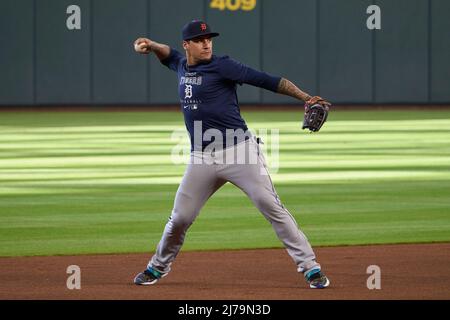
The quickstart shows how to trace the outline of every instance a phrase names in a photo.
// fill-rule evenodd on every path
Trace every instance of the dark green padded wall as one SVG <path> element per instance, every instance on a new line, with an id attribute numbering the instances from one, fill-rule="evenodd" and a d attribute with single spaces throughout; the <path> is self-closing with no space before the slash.
<path id="1" fill-rule="evenodd" d="M 368 30 L 366 26 L 366 9 L 372 2 L 368 0 L 348 0 L 344 1 L 328 0 L 320 0 L 320 14 L 318 23 L 319 33 L 319 87 L 318 94 L 322 95 L 335 103 L 362 103 L 372 101 L 372 33 L 377 32 Z"/>
<path id="2" fill-rule="evenodd" d="M 382 31 L 375 34 L 376 40 L 375 44 L 376 54 L 375 62 L 376 82 L 376 91 L 375 101 L 379 103 L 423 103 L 428 101 L 428 16 L 428 0 L 378 0 L 377 4 L 382 8 Z"/>
<path id="3" fill-rule="evenodd" d="M 317 65 L 318 61 L 317 52 L 317 36 L 316 19 L 317 9 L 316 0 L 286 0 L 282 2 L 274 0 L 264 0 L 263 4 L 262 45 L 262 66 L 263 70 L 269 73 L 286 77 L 305 90 L 309 92 L 317 92 Z M 263 91 L 262 98 L 262 103 L 298 103 L 295 99 L 287 96 L 283 96 L 267 91 Z"/>
<path id="4" fill-rule="evenodd" d="M 33 2 L 29 0 L 2 0 L 0 3 L 0 37 L 1 41 L 0 54 L 0 104 L 8 105 L 34 104 L 34 48 L 33 29 L 34 19 L 34 9 Z"/>
<path id="5" fill-rule="evenodd" d="M 90 9 L 88 0 L 80 0 L 76 2 L 81 9 L 81 30 L 69 30 L 66 26 L 67 15 L 66 11 L 73 1 L 69 0 L 38 0 L 36 6 L 36 102 L 40 104 L 73 103 L 90 103 Z"/>
<path id="6" fill-rule="evenodd" d="M 432 102 L 450 102 L 450 20 L 450 1 L 446 0 L 431 0 L 431 14 L 432 18 L 430 22 L 431 26 L 431 59 L 430 92 Z"/>
<path id="7" fill-rule="evenodd" d="M 137 35 L 144 34 L 147 28 L 147 0 L 93 0 L 93 45 L 92 59 L 93 103 L 108 104 L 132 104 L 145 103 L 147 99 L 148 82 L 147 77 L 147 65 L 145 60 L 141 59 L 134 53 L 133 42 Z"/>

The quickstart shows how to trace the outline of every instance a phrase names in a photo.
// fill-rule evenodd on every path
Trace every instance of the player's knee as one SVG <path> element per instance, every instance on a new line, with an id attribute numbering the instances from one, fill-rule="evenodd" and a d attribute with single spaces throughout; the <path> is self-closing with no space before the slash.
<path id="1" fill-rule="evenodd" d="M 252 197 L 253 202 L 262 214 L 270 221 L 275 221 L 279 219 L 282 215 L 279 213 L 285 213 L 284 208 L 278 199 L 271 196 L 263 195 L 260 195 Z"/>
<path id="2" fill-rule="evenodd" d="M 262 194 L 258 194 L 253 196 L 252 199 L 253 202 L 258 209 L 262 211 L 272 210 L 275 206 L 276 205 L 274 201 L 269 197 L 266 196 Z"/>
<path id="3" fill-rule="evenodd" d="M 192 223 L 194 219 L 195 215 L 194 213 L 185 214 L 189 212 L 184 211 L 182 212 L 177 211 L 173 210 L 170 222 L 172 226 L 172 228 L 176 230 L 181 229 L 187 229 Z"/>

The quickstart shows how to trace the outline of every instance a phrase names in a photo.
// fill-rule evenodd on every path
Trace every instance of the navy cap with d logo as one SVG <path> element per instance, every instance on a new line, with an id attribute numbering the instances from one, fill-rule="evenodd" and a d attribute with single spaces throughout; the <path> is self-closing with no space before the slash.
<path id="1" fill-rule="evenodd" d="M 193 20 L 185 25 L 182 30 L 182 39 L 186 41 L 189 40 L 202 36 L 207 36 L 214 37 L 219 36 L 219 33 L 213 32 L 211 32 L 211 30 L 208 24 L 203 21 L 199 20 Z"/>

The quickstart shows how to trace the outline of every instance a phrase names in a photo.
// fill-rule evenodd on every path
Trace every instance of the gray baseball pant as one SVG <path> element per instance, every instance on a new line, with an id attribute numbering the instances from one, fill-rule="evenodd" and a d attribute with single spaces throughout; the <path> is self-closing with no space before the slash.
<path id="1" fill-rule="evenodd" d="M 234 184 L 242 190 L 271 224 L 277 235 L 284 245 L 297 266 L 298 272 L 305 272 L 320 266 L 315 260 L 315 255 L 309 243 L 307 238 L 299 228 L 294 218 L 281 202 L 276 192 L 267 169 L 267 165 L 259 145 L 254 137 L 251 138 L 232 147 L 217 151 L 207 152 L 201 152 L 193 151 L 175 198 L 173 210 L 154 255 L 149 262 L 148 267 L 152 267 L 164 273 L 169 272 L 172 263 L 181 249 L 187 231 L 208 199 L 222 186 L 227 182 Z"/>

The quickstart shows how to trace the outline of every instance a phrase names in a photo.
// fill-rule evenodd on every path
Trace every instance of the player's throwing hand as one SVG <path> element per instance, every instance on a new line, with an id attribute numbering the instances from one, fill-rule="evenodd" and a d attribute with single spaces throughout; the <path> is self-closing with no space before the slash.
<path id="1" fill-rule="evenodd" d="M 150 39 L 146 38 L 138 38 L 134 43 L 134 48 L 136 52 L 143 54 L 147 54 L 151 52 L 151 46 L 152 42 Z"/>

